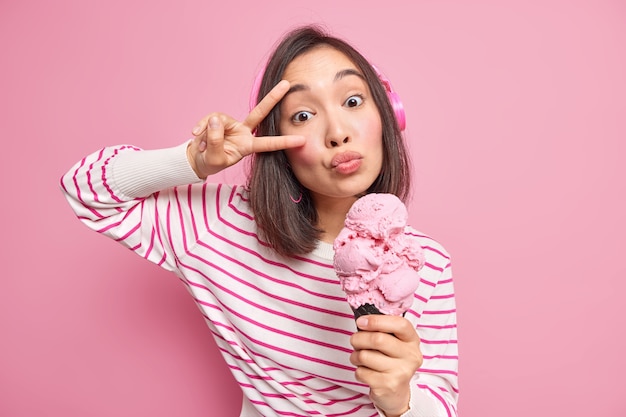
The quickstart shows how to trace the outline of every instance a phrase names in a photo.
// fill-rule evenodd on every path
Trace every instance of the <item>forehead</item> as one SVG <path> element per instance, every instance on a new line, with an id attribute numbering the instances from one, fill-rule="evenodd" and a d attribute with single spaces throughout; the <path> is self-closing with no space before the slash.
<path id="1" fill-rule="evenodd" d="M 330 46 L 324 45 L 320 45 L 300 55 L 291 61 L 287 66 L 283 75 L 283 79 L 297 81 L 314 73 L 320 75 L 324 73 L 336 74 L 338 70 L 350 69 L 354 69 L 358 70 L 357 66 L 342 52 Z"/>

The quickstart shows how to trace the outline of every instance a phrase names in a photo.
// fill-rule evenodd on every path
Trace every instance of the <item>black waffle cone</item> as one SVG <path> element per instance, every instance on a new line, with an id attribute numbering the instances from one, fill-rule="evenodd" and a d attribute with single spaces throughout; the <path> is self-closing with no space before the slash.
<path id="1" fill-rule="evenodd" d="M 354 315 L 355 320 L 359 318 L 361 316 L 374 314 L 383 315 L 383 314 L 375 305 L 368 303 L 362 305 L 357 308 L 352 308 Z"/>
<path id="2" fill-rule="evenodd" d="M 385 313 L 381 312 L 376 306 L 370 303 L 367 303 L 362 305 L 357 308 L 352 307 L 352 312 L 353 310 L 355 320 L 364 315 L 369 315 L 374 314 L 381 315 L 385 315 Z M 406 312 L 402 312 L 402 317 L 405 317 Z"/>

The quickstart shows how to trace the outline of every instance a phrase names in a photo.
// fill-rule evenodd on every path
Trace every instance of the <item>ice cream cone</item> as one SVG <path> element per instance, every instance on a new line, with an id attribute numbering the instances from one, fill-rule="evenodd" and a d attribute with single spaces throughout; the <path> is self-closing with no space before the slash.
<path id="1" fill-rule="evenodd" d="M 354 314 L 354 318 L 355 320 L 359 318 L 360 316 L 374 314 L 381 315 L 385 315 L 385 313 L 382 313 L 375 305 L 368 303 L 363 305 L 362 305 L 357 308 L 352 308 L 352 310 Z M 401 314 L 403 318 L 404 317 L 406 313 L 405 311 Z"/>
<path id="2" fill-rule="evenodd" d="M 375 305 L 368 303 L 361 305 L 357 308 L 352 308 L 354 315 L 355 320 L 364 315 L 376 314 L 381 315 L 383 314 Z"/>
<path id="3" fill-rule="evenodd" d="M 333 265 L 341 286 L 354 313 L 355 319 L 363 315 L 373 314 L 380 315 L 403 315 L 410 308 L 414 300 L 414 295 L 420 281 L 419 271 L 425 262 L 423 249 L 407 226 L 408 212 L 403 202 L 394 194 L 372 193 L 359 198 L 348 211 L 343 227 L 333 242 L 334 256 Z"/>

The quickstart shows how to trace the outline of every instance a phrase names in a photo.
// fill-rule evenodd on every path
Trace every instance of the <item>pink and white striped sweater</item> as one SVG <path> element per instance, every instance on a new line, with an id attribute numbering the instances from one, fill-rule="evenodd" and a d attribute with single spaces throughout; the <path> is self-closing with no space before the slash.
<path id="1" fill-rule="evenodd" d="M 353 316 L 333 269 L 331 244 L 320 242 L 316 250 L 305 256 L 290 258 L 279 256 L 258 238 L 256 225 L 243 187 L 204 183 L 197 178 L 186 160 L 186 143 L 170 149 L 146 151 L 127 145 L 105 148 L 80 160 L 61 180 L 61 186 L 78 218 L 90 228 L 114 239 L 141 256 L 177 274 L 197 304 L 225 360 L 244 393 L 244 403 L 241 416 L 382 416 L 368 398 L 368 387 L 356 381 L 349 357 L 352 350 L 348 337 L 356 330 Z M 455 303 L 449 255 L 437 242 L 416 231 L 413 235 L 425 249 L 426 262 L 412 309 L 405 315 L 415 326 L 420 337 L 424 363 L 413 379 L 411 407 L 405 416 L 456 416 L 458 359 Z"/>

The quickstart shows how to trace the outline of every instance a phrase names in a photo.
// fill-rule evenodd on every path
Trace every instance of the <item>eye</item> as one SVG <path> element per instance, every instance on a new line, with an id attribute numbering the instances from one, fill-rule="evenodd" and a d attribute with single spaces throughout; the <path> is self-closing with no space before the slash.
<path id="1" fill-rule="evenodd" d="M 345 101 L 344 105 L 348 107 L 355 107 L 360 106 L 363 102 L 363 97 L 360 95 L 354 95 L 350 97 Z"/>
<path id="2" fill-rule="evenodd" d="M 299 111 L 292 116 L 291 120 L 296 123 L 300 123 L 305 122 L 313 117 L 312 113 L 308 111 Z"/>

